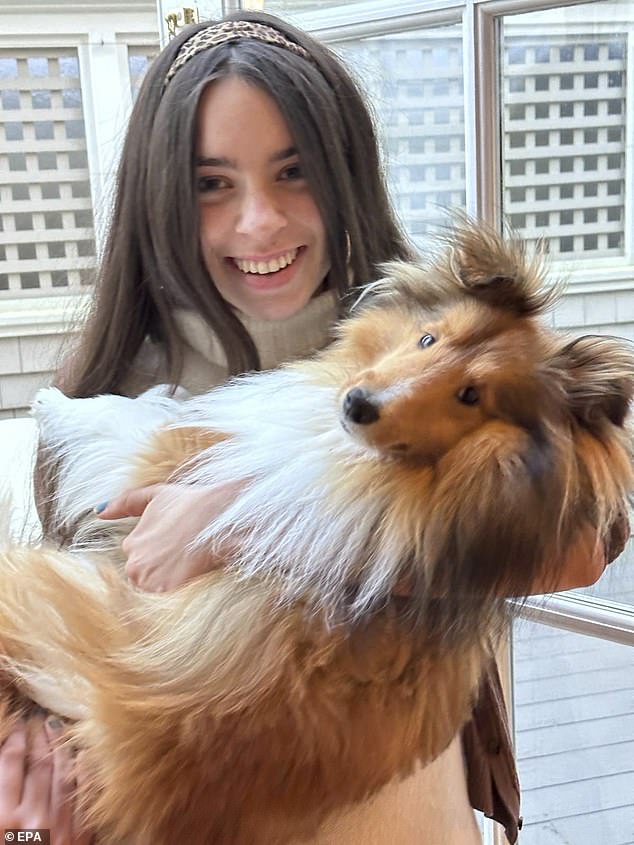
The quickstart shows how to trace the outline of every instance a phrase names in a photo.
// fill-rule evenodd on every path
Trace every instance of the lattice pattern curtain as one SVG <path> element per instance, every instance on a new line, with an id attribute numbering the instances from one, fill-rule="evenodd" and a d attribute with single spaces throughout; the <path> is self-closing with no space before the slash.
<path id="1" fill-rule="evenodd" d="M 75 50 L 48 50 L 44 51 L 0 51 L 0 296 L 28 293 L 46 295 L 76 291 L 92 280 L 95 261 L 94 228 L 78 57 Z"/>
<path id="2" fill-rule="evenodd" d="M 504 39 L 503 92 L 504 213 L 513 225 L 530 243 L 544 238 L 554 258 L 600 258 L 624 254 L 627 36 L 614 32 L 599 36 L 583 30 L 583 23 L 578 34 L 553 37 L 546 29 L 526 36 L 510 34 Z M 424 244 L 424 236 L 446 220 L 445 209 L 465 207 L 463 70 L 460 28 L 446 28 L 363 40 L 342 46 L 340 52 L 354 67 L 370 95 L 382 129 L 393 197 L 406 227 L 416 242 Z"/>
<path id="3" fill-rule="evenodd" d="M 551 255 L 569 258 L 621 256 L 624 250 L 626 86 L 626 35 L 587 36 L 583 34 L 558 37 L 543 33 L 527 37 L 506 38 L 504 54 L 505 209 L 515 227 L 530 241 L 545 236 Z"/>
<path id="4" fill-rule="evenodd" d="M 384 36 L 344 44 L 338 51 L 355 69 L 376 111 L 384 146 L 392 197 L 405 227 L 415 242 L 422 244 L 427 233 L 448 220 L 445 210 L 465 207 L 465 154 L 462 37 L 459 25 L 413 32 L 403 36 Z"/>

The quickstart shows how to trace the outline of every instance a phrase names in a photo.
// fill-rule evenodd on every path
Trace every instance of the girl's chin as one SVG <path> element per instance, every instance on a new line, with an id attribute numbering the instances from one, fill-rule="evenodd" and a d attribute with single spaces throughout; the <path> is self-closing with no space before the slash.
<path id="1" fill-rule="evenodd" d="M 304 309 L 312 297 L 308 294 L 305 296 L 296 296 L 285 298 L 279 298 L 274 301 L 261 299 L 256 301 L 250 298 L 248 302 L 244 302 L 240 304 L 236 303 L 237 308 L 250 318 L 273 322 L 278 321 L 283 321 L 291 318 Z"/>

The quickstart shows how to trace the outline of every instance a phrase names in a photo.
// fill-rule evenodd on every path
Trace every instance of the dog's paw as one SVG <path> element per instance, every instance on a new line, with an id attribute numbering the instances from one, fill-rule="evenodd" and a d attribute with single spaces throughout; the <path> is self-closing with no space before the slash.
<path id="1" fill-rule="evenodd" d="M 39 389 L 34 398 L 30 410 L 30 414 L 35 420 L 40 431 L 40 436 L 47 440 L 47 432 L 61 419 L 65 419 L 69 414 L 74 402 L 66 396 L 58 388 L 52 387 Z"/>
<path id="2" fill-rule="evenodd" d="M 45 412 L 47 408 L 60 406 L 70 401 L 57 387 L 47 387 L 39 389 L 36 393 L 31 406 L 31 414 L 37 418 L 38 414 Z"/>

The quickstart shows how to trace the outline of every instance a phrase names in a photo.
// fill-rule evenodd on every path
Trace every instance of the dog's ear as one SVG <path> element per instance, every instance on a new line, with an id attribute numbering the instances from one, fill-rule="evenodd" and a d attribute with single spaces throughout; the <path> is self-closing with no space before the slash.
<path id="1" fill-rule="evenodd" d="M 634 346 L 619 338 L 587 335 L 568 342 L 556 351 L 550 363 L 557 371 L 563 384 L 570 410 L 579 421 L 588 428 L 598 433 L 607 420 L 617 426 L 623 426 L 634 394 Z"/>
<path id="2" fill-rule="evenodd" d="M 464 294 L 520 316 L 526 316 L 542 312 L 558 295 L 558 287 L 546 285 L 545 273 L 540 254 L 528 257 L 525 243 L 516 237 L 509 235 L 508 239 L 484 225 L 464 221 L 454 232 L 444 237 L 447 247 L 445 258 L 445 272 L 461 287 Z"/>
<path id="3" fill-rule="evenodd" d="M 419 593 L 427 596 L 427 604 L 421 608 L 421 615 L 432 619 L 433 633 L 440 638 L 468 636 L 483 632 L 507 597 L 526 598 L 537 581 L 555 587 L 560 575 L 557 565 L 574 532 L 569 514 L 563 512 L 563 503 L 569 501 L 567 485 L 575 474 L 568 471 L 567 458 L 557 453 L 558 445 L 539 429 L 528 432 L 510 424 L 494 421 L 474 436 L 466 438 L 439 462 L 424 538 L 424 561 L 431 571 L 423 574 L 425 586 Z"/>

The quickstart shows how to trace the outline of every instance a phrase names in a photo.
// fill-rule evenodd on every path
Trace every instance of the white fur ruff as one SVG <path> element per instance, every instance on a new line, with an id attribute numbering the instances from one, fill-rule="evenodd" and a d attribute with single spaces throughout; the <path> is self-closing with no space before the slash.
<path id="1" fill-rule="evenodd" d="M 353 618 L 382 602 L 394 587 L 402 561 L 412 553 L 411 537 L 403 537 L 391 515 L 394 503 L 385 459 L 353 439 L 339 423 L 338 385 L 342 374 L 326 385 L 315 377 L 316 372 L 310 363 L 242 377 L 201 396 L 180 403 L 154 390 L 134 399 L 110 396 L 70 401 L 54 389 L 39 391 L 34 410 L 44 441 L 61 460 L 58 485 L 59 509 L 70 523 L 89 514 L 97 502 L 108 500 L 131 486 L 131 459 L 146 446 L 151 433 L 164 425 L 196 426 L 222 432 L 230 437 L 202 453 L 185 478 L 186 482 L 213 487 L 244 480 L 244 485 L 234 502 L 195 541 L 212 549 L 228 540 L 237 541 L 241 552 L 233 564 L 244 577 L 282 576 L 282 601 L 308 600 L 313 610 L 324 611 L 328 619 L 339 613 L 346 601 L 346 614 Z M 355 596 L 349 596 L 349 584 L 356 584 Z M 101 521 L 88 516 L 91 526 Z"/>
<path id="2" fill-rule="evenodd" d="M 95 507 L 121 493 L 131 485 L 132 458 L 145 447 L 151 434 L 163 425 L 170 424 L 178 415 L 181 404 L 176 398 L 169 397 L 167 386 L 161 385 L 149 390 L 136 400 L 114 395 L 106 395 L 85 399 L 69 399 L 57 388 L 44 388 L 36 394 L 31 411 L 39 427 L 41 444 L 45 446 L 56 465 L 57 482 L 55 504 L 57 520 L 60 526 L 73 526 L 80 523 L 84 533 L 97 522 L 93 514 Z"/>

